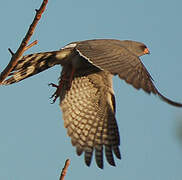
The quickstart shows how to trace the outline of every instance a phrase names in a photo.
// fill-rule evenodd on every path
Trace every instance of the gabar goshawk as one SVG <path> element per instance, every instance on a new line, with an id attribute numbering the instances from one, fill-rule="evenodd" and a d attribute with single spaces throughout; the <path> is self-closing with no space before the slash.
<path id="1" fill-rule="evenodd" d="M 90 166 L 93 153 L 95 151 L 95 157 L 98 167 L 103 168 L 103 150 L 105 150 L 105 155 L 109 164 L 115 166 L 113 154 L 119 159 L 121 159 L 120 151 L 119 149 L 120 141 L 119 132 L 115 116 L 115 101 L 114 92 L 112 86 L 112 79 L 113 75 L 117 75 L 137 89 L 142 89 L 149 94 L 152 93 L 157 95 L 164 101 L 174 106 L 182 107 L 182 104 L 173 101 L 163 96 L 157 89 L 153 83 L 153 79 L 139 58 L 141 56 L 149 53 L 149 49 L 142 43 L 134 41 L 126 40 L 123 41 L 111 39 L 97 39 L 91 40 L 73 42 L 57 51 L 38 53 L 23 56 L 10 74 L 10 78 L 4 81 L 3 84 L 6 85 L 12 84 L 39 73 L 55 65 L 59 65 L 63 66 L 59 82 L 59 86 L 51 83 L 51 85 L 58 88 L 53 95 L 55 103 L 56 98 L 60 97 L 60 106 L 63 113 L 64 124 L 68 134 L 71 138 L 72 145 L 76 147 L 77 154 L 80 155 L 84 152 L 85 160 L 86 165 Z"/>

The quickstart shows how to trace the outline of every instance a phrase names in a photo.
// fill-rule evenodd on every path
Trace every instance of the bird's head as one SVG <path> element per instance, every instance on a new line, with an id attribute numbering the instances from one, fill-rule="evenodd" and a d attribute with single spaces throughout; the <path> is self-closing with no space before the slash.
<path id="1" fill-rule="evenodd" d="M 150 52 L 146 45 L 140 42 L 133 41 L 129 40 L 124 40 L 123 42 L 122 40 L 122 45 L 125 47 L 134 54 L 139 57 L 140 56 L 147 54 L 150 54 Z"/>

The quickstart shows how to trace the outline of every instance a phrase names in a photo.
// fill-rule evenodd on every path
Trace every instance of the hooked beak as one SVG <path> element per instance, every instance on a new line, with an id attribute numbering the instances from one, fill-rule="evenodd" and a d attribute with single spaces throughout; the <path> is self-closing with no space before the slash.
<path id="1" fill-rule="evenodd" d="M 144 54 L 150 54 L 150 52 L 148 48 L 145 48 L 144 50 Z"/>

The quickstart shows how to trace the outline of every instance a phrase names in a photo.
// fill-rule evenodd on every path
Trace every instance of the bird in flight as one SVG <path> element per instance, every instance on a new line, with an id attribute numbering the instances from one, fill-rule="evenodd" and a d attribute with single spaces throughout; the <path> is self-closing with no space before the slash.
<path id="1" fill-rule="evenodd" d="M 86 165 L 90 166 L 93 154 L 94 152 L 96 163 L 99 168 L 103 168 L 103 151 L 105 151 L 105 157 L 110 165 L 115 166 L 114 155 L 119 159 L 121 159 L 120 149 L 119 151 L 120 141 L 119 132 L 115 116 L 115 109 L 116 109 L 114 92 L 112 85 L 112 76 L 117 75 L 135 88 L 138 89 L 142 89 L 149 94 L 152 93 L 159 96 L 162 100 L 171 105 L 178 107 L 182 107 L 181 103 L 175 102 L 162 95 L 155 86 L 151 76 L 141 61 L 139 57 L 150 53 L 146 45 L 140 42 L 128 40 L 102 39 L 73 42 L 69 44 L 57 51 L 37 53 L 24 56 L 20 59 L 10 74 L 10 78 L 4 81 L 3 84 L 7 85 L 18 82 L 24 79 L 39 73 L 55 65 L 59 65 L 63 66 L 58 85 L 51 83 L 52 87 L 56 87 L 56 92 L 51 96 L 55 99 L 53 101 L 54 103 L 59 96 L 60 100 L 60 106 L 63 112 L 64 126 L 67 130 L 67 133 L 71 138 L 72 145 L 76 147 L 76 153 L 80 156 L 83 152 Z"/>

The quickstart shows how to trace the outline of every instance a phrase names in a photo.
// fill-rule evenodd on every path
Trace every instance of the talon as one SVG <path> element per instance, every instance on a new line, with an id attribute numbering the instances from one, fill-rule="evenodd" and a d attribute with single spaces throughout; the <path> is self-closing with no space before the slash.
<path id="1" fill-rule="evenodd" d="M 53 104 L 55 103 L 57 98 L 59 97 L 58 92 L 58 88 L 55 93 L 50 97 L 50 99 L 54 98 L 52 102 L 50 103 Z"/>
<path id="2" fill-rule="evenodd" d="M 56 92 L 53 92 L 55 93 L 48 98 L 51 99 L 56 95 Z"/>
<path id="3" fill-rule="evenodd" d="M 47 85 L 57 88 L 56 90 L 50 98 L 50 99 L 54 98 L 52 102 L 50 103 L 53 104 L 54 104 L 59 96 L 61 91 L 62 83 L 61 83 L 58 85 L 57 85 L 53 83 L 50 83 Z"/>
<path id="4" fill-rule="evenodd" d="M 50 86 L 58 88 L 59 86 L 53 83 L 49 83 L 48 86 Z"/>
<path id="5" fill-rule="evenodd" d="M 50 103 L 53 104 L 55 103 L 57 98 L 58 98 L 58 96 L 55 92 L 53 95 L 53 97 L 51 96 L 53 98 L 54 97 L 53 101 Z"/>

